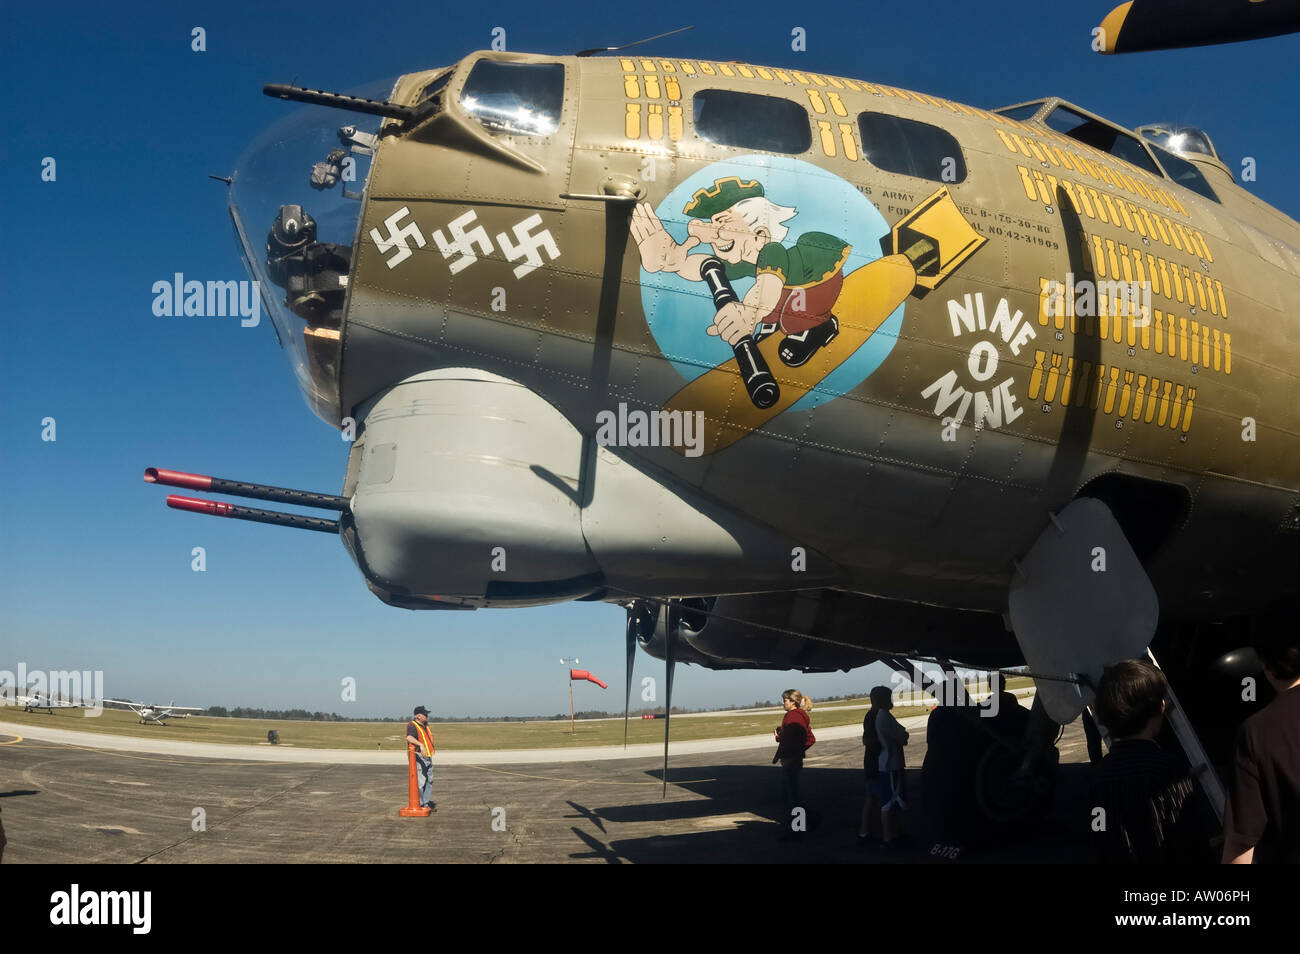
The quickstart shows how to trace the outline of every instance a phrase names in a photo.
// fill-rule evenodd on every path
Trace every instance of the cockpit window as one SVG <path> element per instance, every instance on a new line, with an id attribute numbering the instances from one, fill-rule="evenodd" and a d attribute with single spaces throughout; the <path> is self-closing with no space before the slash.
<path id="1" fill-rule="evenodd" d="M 421 103 L 425 102 L 442 91 L 446 85 L 452 74 L 452 70 L 448 69 L 436 77 L 426 85 L 421 92 L 419 99 Z"/>
<path id="2" fill-rule="evenodd" d="M 993 110 L 998 114 L 1017 121 L 1026 121 L 1032 118 L 1042 109 L 1043 101 L 1035 102 Z"/>
<path id="3" fill-rule="evenodd" d="M 866 112 L 859 115 L 859 124 L 865 156 L 870 163 L 886 171 L 930 180 L 957 183 L 964 181 L 967 173 L 961 148 L 953 136 L 940 127 L 884 113 Z"/>
<path id="4" fill-rule="evenodd" d="M 1051 128 L 1087 145 L 1117 157 L 1156 176 L 1160 176 L 1161 172 L 1137 138 L 1116 128 L 1078 113 L 1064 106 L 1058 106 L 1045 119 L 1046 124 Z"/>
<path id="5" fill-rule="evenodd" d="M 695 131 L 701 138 L 718 144 L 778 153 L 795 154 L 806 152 L 811 146 L 811 130 L 807 113 L 801 105 L 783 98 L 716 89 L 707 89 L 696 92 L 693 99 L 693 118 Z"/>
<path id="6" fill-rule="evenodd" d="M 563 64 L 506 63 L 483 58 L 475 64 L 466 80 L 460 95 L 461 106 L 489 130 L 521 135 L 536 136 L 551 135 L 560 123 L 564 93 L 565 73 Z"/>
<path id="7" fill-rule="evenodd" d="M 1220 200 L 1199 169 L 1192 163 L 1153 143 L 1151 146 L 1169 178 L 1180 185 L 1206 198 L 1216 202 Z"/>

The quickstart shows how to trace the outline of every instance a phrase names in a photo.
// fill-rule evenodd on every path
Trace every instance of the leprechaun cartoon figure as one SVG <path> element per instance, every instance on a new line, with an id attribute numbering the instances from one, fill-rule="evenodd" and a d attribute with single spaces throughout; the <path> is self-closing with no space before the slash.
<path id="1" fill-rule="evenodd" d="M 788 368 L 800 367 L 839 334 L 839 323 L 833 311 L 844 282 L 843 270 L 851 246 L 831 234 L 806 231 L 788 248 L 782 243 L 790 231 L 786 223 L 797 214 L 796 208 L 780 206 L 766 197 L 762 183 L 734 176 L 717 179 L 712 186 L 698 190 L 682 211 L 690 218 L 686 242 L 677 244 L 649 204 L 643 203 L 634 210 L 630 227 L 646 272 L 673 272 L 690 281 L 703 281 L 700 266 L 712 256 L 724 262 L 726 279 L 755 278 L 755 283 L 742 300 L 723 305 L 706 331 L 733 346 L 748 336 L 760 341 L 779 330 L 784 334 L 777 355 Z M 713 247 L 713 256 L 687 253 L 702 243 Z"/>
<path id="2" fill-rule="evenodd" d="M 933 292 L 987 242 L 966 219 L 946 187 L 940 187 L 890 227 L 880 240 L 881 253 L 844 272 L 851 247 L 837 236 L 809 230 L 787 245 L 788 224 L 798 210 L 771 202 L 759 181 L 733 175 L 716 179 L 711 186 L 697 190 L 682 211 L 689 219 L 686 240 L 680 244 L 667 232 L 650 204 L 640 204 L 632 213 L 631 230 L 645 271 L 675 273 L 685 280 L 703 282 L 714 302 L 714 318 L 707 331 L 732 347 L 735 356 L 693 376 L 665 401 L 666 412 L 705 411 L 704 455 L 723 450 L 798 404 L 854 356 L 895 313 L 909 296 Z M 750 277 L 755 282 L 741 300 L 730 286 L 731 279 Z M 898 338 L 897 331 L 882 342 L 876 353 L 887 355 Z M 883 358 L 864 363 L 863 377 L 870 375 Z M 868 210 L 871 203 L 854 190 L 850 198 Z M 690 253 L 699 245 L 712 246 L 713 254 Z M 750 400 L 737 399 L 740 384 Z"/>

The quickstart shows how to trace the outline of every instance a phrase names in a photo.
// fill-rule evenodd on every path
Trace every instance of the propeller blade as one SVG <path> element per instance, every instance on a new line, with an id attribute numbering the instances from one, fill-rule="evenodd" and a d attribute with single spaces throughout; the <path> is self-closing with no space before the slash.
<path id="1" fill-rule="evenodd" d="M 665 798 L 668 778 L 668 764 L 671 706 L 673 680 L 675 667 L 676 633 L 678 614 L 677 603 L 668 603 L 665 648 L 665 668 L 666 678 L 663 789 L 663 796 Z"/>
<path id="2" fill-rule="evenodd" d="M 1173 49 L 1251 40 L 1300 31 L 1300 0 L 1130 0 L 1113 9 L 1101 22 L 1101 52 L 1108 54 Z"/>
<path id="3" fill-rule="evenodd" d="M 637 641 L 636 624 L 631 606 L 628 610 L 626 629 L 626 643 L 625 718 L 624 747 L 627 748 L 628 740 L 631 688 Z"/>

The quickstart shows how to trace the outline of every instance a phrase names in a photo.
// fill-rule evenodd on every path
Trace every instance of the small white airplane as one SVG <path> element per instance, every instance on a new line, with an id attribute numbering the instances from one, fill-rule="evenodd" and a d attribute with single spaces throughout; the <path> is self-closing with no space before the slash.
<path id="1" fill-rule="evenodd" d="M 45 709 L 51 715 L 54 708 L 82 708 L 82 704 L 55 700 L 47 694 L 34 690 L 30 695 L 17 694 L 17 704 L 22 705 L 24 713 L 40 709 Z"/>
<path id="2" fill-rule="evenodd" d="M 203 711 L 203 707 L 182 707 L 172 704 L 167 706 L 145 705 L 119 700 L 104 699 L 104 703 L 113 703 L 128 707 L 139 716 L 139 724 L 145 724 L 151 722 L 166 725 L 165 720 L 187 718 L 189 712 Z"/>

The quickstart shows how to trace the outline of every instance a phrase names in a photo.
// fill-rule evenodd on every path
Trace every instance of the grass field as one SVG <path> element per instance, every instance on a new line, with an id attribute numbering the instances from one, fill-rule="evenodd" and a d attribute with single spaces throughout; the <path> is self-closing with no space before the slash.
<path id="1" fill-rule="evenodd" d="M 196 716 L 162 725 L 138 725 L 135 714 L 107 709 L 97 718 L 86 718 L 80 710 L 25 713 L 15 707 L 0 709 L 0 722 L 91 732 L 189 741 L 243 744 L 266 744 L 268 729 L 278 731 L 281 745 L 316 748 L 404 750 L 405 725 L 400 723 L 343 723 L 217 718 Z M 622 719 L 578 722 L 572 735 L 567 721 L 432 724 L 437 747 L 451 750 L 554 748 L 622 744 L 623 726 Z M 777 712 L 725 717 L 675 718 L 672 723 L 673 740 L 717 738 L 770 733 L 781 721 Z M 813 710 L 813 729 L 861 722 L 865 710 L 825 708 Z M 629 723 L 629 743 L 662 742 L 664 721 L 635 719 Z M 917 706 L 894 710 L 899 717 L 925 711 Z"/>
<path id="2" fill-rule="evenodd" d="M 130 711 L 105 709 L 98 718 L 86 718 L 81 710 L 71 709 L 25 713 L 19 707 L 0 707 L 0 722 L 90 732 L 198 742 L 266 745 L 268 730 L 278 731 L 281 745 L 309 748 L 404 750 L 405 725 L 401 723 L 356 722 L 321 722 L 222 718 L 195 716 L 161 725 L 139 725 L 137 716 Z M 567 721 L 456 723 L 432 723 L 437 747 L 451 750 L 558 748 L 621 744 L 624 740 L 622 719 L 579 721 L 572 735 Z M 780 722 L 780 710 L 769 712 L 703 717 L 684 715 L 673 719 L 672 738 L 677 741 L 769 734 Z M 838 701 L 814 708 L 812 715 L 813 730 L 861 723 L 866 711 L 852 706 L 867 703 L 865 698 Z M 634 718 L 629 725 L 628 743 L 662 742 L 664 721 Z M 899 705 L 894 711 L 898 718 L 924 713 L 927 707 Z M 1030 680 L 1011 679 L 1011 689 L 1030 684 Z"/>

